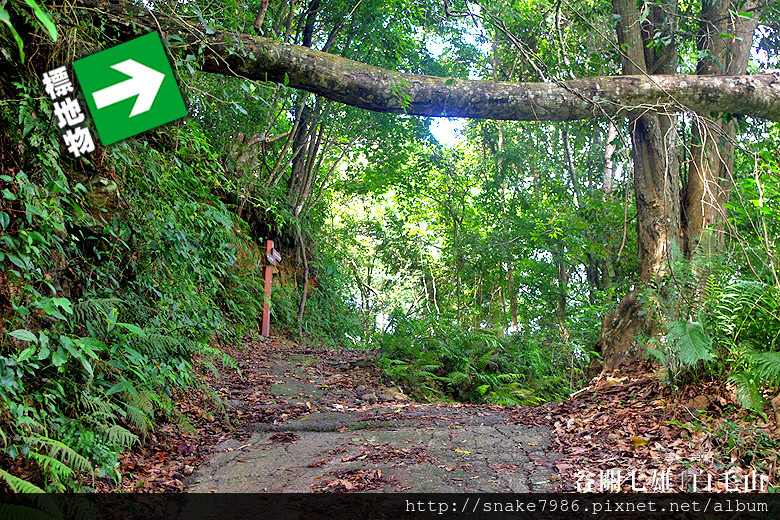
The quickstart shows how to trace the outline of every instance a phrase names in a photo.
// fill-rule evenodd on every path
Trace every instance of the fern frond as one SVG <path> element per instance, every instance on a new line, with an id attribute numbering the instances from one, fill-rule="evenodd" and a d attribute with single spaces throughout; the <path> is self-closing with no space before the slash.
<path id="1" fill-rule="evenodd" d="M 225 412 L 227 408 L 224 401 L 214 389 L 204 384 L 198 383 L 196 386 L 204 395 L 208 400 L 215 408 L 219 412 Z"/>
<path id="2" fill-rule="evenodd" d="M 197 433 L 197 430 L 188 417 L 183 414 L 177 412 L 173 417 L 175 422 L 181 431 L 187 434 L 193 435 Z"/>
<path id="3" fill-rule="evenodd" d="M 739 280 L 727 286 L 719 296 L 718 303 L 714 309 L 714 314 L 720 328 L 733 337 L 737 336 L 748 321 L 753 319 L 752 315 L 753 311 L 767 292 L 769 287 L 762 282 Z"/>
<path id="4" fill-rule="evenodd" d="M 135 428 L 145 437 L 149 432 L 153 426 L 151 418 L 140 409 L 130 404 L 126 404 L 126 415 L 127 419 L 130 423 Z"/>
<path id="5" fill-rule="evenodd" d="M 471 379 L 469 375 L 463 372 L 457 371 L 449 373 L 446 379 L 447 382 L 455 386 L 460 386 L 468 383 Z"/>
<path id="6" fill-rule="evenodd" d="M 89 500 L 81 496 L 70 496 L 65 499 L 63 506 L 67 520 L 97 520 L 102 517 L 93 503 Z"/>
<path id="7" fill-rule="evenodd" d="M 104 418 L 113 417 L 119 412 L 119 408 L 113 403 L 107 400 L 99 398 L 97 395 L 84 393 L 79 400 L 81 407 L 91 415 Z"/>
<path id="8" fill-rule="evenodd" d="M 742 407 L 753 411 L 760 412 L 763 404 L 763 400 L 761 394 L 754 378 L 748 373 L 744 372 L 740 372 L 729 376 L 728 381 L 736 386 L 736 396 Z"/>
<path id="9" fill-rule="evenodd" d="M 780 353 L 776 352 L 763 352 L 761 353 L 752 353 L 750 357 L 756 363 L 756 373 L 757 377 L 773 386 L 778 386 L 780 383 Z"/>
<path id="10" fill-rule="evenodd" d="M 219 359 L 222 363 L 224 367 L 228 367 L 234 369 L 241 377 L 241 372 L 237 362 L 230 356 L 226 353 L 219 349 L 206 344 L 198 344 L 197 352 L 207 358 L 215 359 Z"/>
<path id="11" fill-rule="evenodd" d="M 63 502 L 67 503 L 70 499 L 57 494 L 49 493 L 44 494 L 38 493 L 31 494 L 28 494 L 26 497 L 34 506 L 56 520 L 71 520 L 68 516 L 64 514 L 62 504 Z M 0 518 L 3 518 L 1 514 Z"/>
<path id="12" fill-rule="evenodd" d="M 1 469 L 0 470 L 0 478 L 4 480 L 9 486 L 14 493 L 45 493 L 45 491 L 32 483 L 28 481 L 15 476 Z"/>
<path id="13" fill-rule="evenodd" d="M 413 367 L 414 370 L 429 373 L 434 376 L 433 372 L 437 370 L 442 367 L 442 363 L 428 363 L 427 364 L 423 364 L 417 365 L 416 363 Z"/>
<path id="14" fill-rule="evenodd" d="M 652 358 L 658 361 L 660 364 L 666 366 L 668 359 L 665 353 L 661 350 L 653 348 L 648 348 L 646 351 L 646 358 Z"/>
<path id="15" fill-rule="evenodd" d="M 57 518 L 53 517 L 38 509 L 27 506 L 11 504 L 0 504 L 0 518 L 7 520 L 61 520 L 62 517 Z M 5 473 L 0 470 L 0 477 L 3 477 L 2 473 Z"/>
<path id="16" fill-rule="evenodd" d="M 488 384 L 492 388 L 497 388 L 503 385 L 501 380 L 498 375 L 485 373 L 477 373 L 475 378 L 478 384 Z"/>
<path id="17" fill-rule="evenodd" d="M 17 419 L 17 425 L 24 431 L 29 433 L 40 434 L 42 435 L 46 433 L 46 427 L 41 423 L 29 416 L 26 415 Z"/>
<path id="18" fill-rule="evenodd" d="M 81 300 L 72 305 L 74 321 L 78 323 L 94 322 L 96 321 L 101 322 L 112 313 L 114 309 L 120 310 L 126 307 L 127 303 L 123 299 L 113 297 L 107 298 L 92 298 Z"/>
<path id="19" fill-rule="evenodd" d="M 712 338 L 705 333 L 700 322 L 693 322 L 681 320 L 675 320 L 669 323 L 668 339 L 676 348 L 679 354 L 680 360 L 683 365 L 693 365 L 700 361 L 708 361 L 712 360 Z"/>
<path id="20" fill-rule="evenodd" d="M 139 350 L 143 352 L 159 358 L 165 358 L 173 356 L 185 356 L 189 355 L 187 343 L 181 339 L 170 335 L 150 332 L 143 336 L 135 335 L 133 342 L 139 346 Z"/>
<path id="21" fill-rule="evenodd" d="M 134 394 L 128 394 L 125 396 L 128 404 L 133 406 L 149 416 L 153 415 L 155 409 L 154 402 L 154 393 L 147 389 L 145 390 L 138 391 Z"/>
<path id="22" fill-rule="evenodd" d="M 489 362 L 493 355 L 493 352 L 487 352 L 478 359 L 476 363 L 476 366 L 479 371 L 485 371 Z"/>
<path id="23" fill-rule="evenodd" d="M 28 440 L 29 442 L 38 444 L 39 446 L 48 448 L 48 456 L 57 459 L 61 461 L 71 468 L 76 471 L 92 472 L 92 466 L 89 460 L 65 444 L 59 441 L 45 437 L 36 437 Z"/>
<path id="24" fill-rule="evenodd" d="M 114 424 L 107 428 L 104 432 L 107 442 L 113 445 L 117 445 L 123 448 L 129 448 L 139 442 L 139 437 L 120 425 Z"/>
<path id="25" fill-rule="evenodd" d="M 58 482 L 62 482 L 73 477 L 73 470 L 68 466 L 62 462 L 50 456 L 31 451 L 28 455 L 28 457 L 36 462 L 50 475 Z"/>
<path id="26" fill-rule="evenodd" d="M 208 358 L 201 358 L 198 363 L 198 367 L 203 374 L 210 373 L 214 379 L 221 379 L 221 374 L 214 363 Z"/>

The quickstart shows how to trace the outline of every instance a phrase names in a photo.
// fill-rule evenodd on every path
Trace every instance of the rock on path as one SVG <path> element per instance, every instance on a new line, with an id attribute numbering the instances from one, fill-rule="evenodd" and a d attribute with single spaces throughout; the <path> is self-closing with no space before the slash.
<path id="1" fill-rule="evenodd" d="M 450 404 L 420 404 L 409 401 L 398 388 L 380 386 L 381 374 L 372 366 L 372 352 L 311 350 L 283 342 L 267 342 L 248 353 L 243 371 L 272 380 L 259 396 L 247 388 L 228 393 L 245 397 L 227 401 L 248 416 L 271 410 L 257 421 L 245 422 L 243 429 L 252 433 L 221 442 L 215 455 L 187 480 L 189 492 L 305 492 L 322 491 L 355 492 L 359 491 L 410 492 L 536 492 L 552 490 L 553 465 L 559 456 L 548 447 L 552 433 L 543 427 L 514 424 L 504 407 Z"/>

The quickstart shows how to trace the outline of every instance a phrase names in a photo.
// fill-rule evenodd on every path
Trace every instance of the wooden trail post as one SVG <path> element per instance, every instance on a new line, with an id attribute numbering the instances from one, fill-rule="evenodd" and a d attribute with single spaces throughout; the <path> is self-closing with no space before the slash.
<path id="1" fill-rule="evenodd" d="M 271 240 L 267 240 L 265 249 L 266 259 L 268 263 L 264 268 L 264 275 L 265 291 L 266 295 L 264 300 L 262 320 L 261 331 L 261 335 L 265 337 L 269 336 L 270 328 L 270 307 L 269 307 L 271 295 L 272 277 L 273 270 L 277 263 L 281 261 L 281 255 L 274 248 L 274 242 Z"/>

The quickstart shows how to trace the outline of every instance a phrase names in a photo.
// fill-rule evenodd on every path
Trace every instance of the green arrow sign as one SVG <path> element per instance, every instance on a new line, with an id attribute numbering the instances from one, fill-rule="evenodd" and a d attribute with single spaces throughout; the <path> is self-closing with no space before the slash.
<path id="1" fill-rule="evenodd" d="M 185 116 L 187 111 L 158 33 L 154 32 L 74 62 L 73 67 L 85 97 L 99 136 L 105 146 Z"/>

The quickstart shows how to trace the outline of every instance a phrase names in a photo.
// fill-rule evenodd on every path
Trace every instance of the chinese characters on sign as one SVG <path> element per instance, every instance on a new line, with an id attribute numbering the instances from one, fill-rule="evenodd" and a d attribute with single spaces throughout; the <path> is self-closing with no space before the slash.
<path id="1" fill-rule="evenodd" d="M 638 472 L 635 468 L 629 472 L 621 469 L 614 468 L 606 470 L 599 470 L 598 475 L 592 472 L 583 471 L 578 473 L 575 485 L 578 492 L 584 493 L 597 492 L 601 493 L 638 492 L 667 493 L 676 491 L 674 485 L 679 483 L 679 491 L 698 492 L 711 492 L 717 489 L 727 492 L 749 493 L 754 492 L 766 492 L 769 484 L 769 476 L 753 472 L 745 474 L 732 469 L 728 470 L 718 479 L 714 479 L 713 475 L 693 469 L 687 470 L 680 475 L 678 479 L 673 476 L 670 469 L 654 469 L 649 472 Z"/>
<path id="2" fill-rule="evenodd" d="M 76 157 L 92 152 L 95 147 L 89 128 L 81 124 L 85 121 L 85 115 L 80 104 L 76 98 L 72 96 L 74 88 L 65 66 L 57 68 L 44 73 L 42 79 L 46 92 L 54 103 L 54 113 L 60 130 L 67 128 L 62 134 L 62 138 L 69 152 Z"/>

